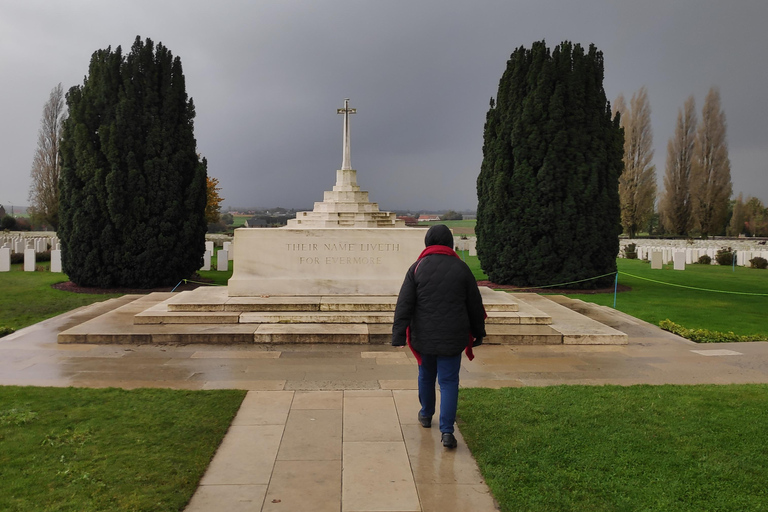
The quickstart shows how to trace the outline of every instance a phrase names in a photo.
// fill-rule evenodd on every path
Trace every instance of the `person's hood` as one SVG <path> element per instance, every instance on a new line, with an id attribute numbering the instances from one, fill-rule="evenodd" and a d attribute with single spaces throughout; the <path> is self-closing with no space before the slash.
<path id="1" fill-rule="evenodd" d="M 425 238 L 425 246 L 427 247 L 435 245 L 439 245 L 446 246 L 453 249 L 453 236 L 449 228 L 444 225 L 434 225 L 428 229 Z"/>

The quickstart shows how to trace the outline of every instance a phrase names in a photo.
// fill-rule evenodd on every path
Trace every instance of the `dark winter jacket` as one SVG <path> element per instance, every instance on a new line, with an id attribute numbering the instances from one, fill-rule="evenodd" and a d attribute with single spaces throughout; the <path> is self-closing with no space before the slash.
<path id="1" fill-rule="evenodd" d="M 484 319 L 485 313 L 477 283 L 468 266 L 459 258 L 445 254 L 431 254 L 419 259 L 409 268 L 398 296 L 393 327 L 392 346 L 406 345 L 406 329 L 410 327 L 412 349 L 422 354 L 453 356 L 462 352 L 468 345 L 470 333 L 474 338 L 482 339 L 485 335 Z M 441 245 L 453 249 L 453 236 L 445 225 L 435 225 L 428 230 L 425 239 L 425 246 Z"/>

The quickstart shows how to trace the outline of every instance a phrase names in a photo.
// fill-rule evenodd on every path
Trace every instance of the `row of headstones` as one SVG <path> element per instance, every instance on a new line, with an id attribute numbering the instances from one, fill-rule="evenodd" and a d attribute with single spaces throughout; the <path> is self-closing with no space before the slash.
<path id="1" fill-rule="evenodd" d="M 633 244 L 637 247 L 669 247 L 681 249 L 689 248 L 696 249 L 706 249 L 710 248 L 719 249 L 726 247 L 730 247 L 734 250 L 739 251 L 748 251 L 762 250 L 766 249 L 766 242 L 754 239 L 746 238 L 742 239 L 709 239 L 705 240 L 693 239 L 620 239 L 620 245 L 622 249 L 627 245 Z"/>
<path id="2" fill-rule="evenodd" d="M 35 272 L 36 268 L 36 250 L 33 248 L 28 248 L 23 251 L 24 255 L 24 262 L 23 271 Z M 2 247 L 0 250 L 0 272 L 7 272 L 11 270 L 11 249 L 8 247 Z M 62 272 L 61 253 L 61 249 L 51 249 L 50 266 L 50 272 Z"/>
<path id="3" fill-rule="evenodd" d="M 51 251 L 50 272 L 62 272 L 61 251 L 58 239 L 42 238 L 34 239 L 14 239 L 13 242 L 0 239 L 0 272 L 11 271 L 11 253 L 24 253 L 24 271 L 36 271 L 36 253 L 47 251 L 49 239 L 53 248 Z M 217 265 L 216 270 L 223 271 L 228 271 L 228 263 L 232 258 L 231 242 L 223 242 L 223 249 L 217 252 Z M 204 254 L 204 264 L 201 270 L 211 270 L 211 256 L 214 251 L 213 242 L 206 242 L 206 250 Z"/>
<path id="4" fill-rule="evenodd" d="M 657 252 L 661 253 L 662 261 L 672 261 L 677 253 L 682 254 L 683 261 L 689 265 L 693 263 L 698 263 L 700 257 L 706 255 L 710 257 L 712 265 L 717 265 L 715 258 L 719 249 L 710 248 L 706 249 L 677 249 L 670 247 L 639 247 L 635 249 L 638 259 L 645 260 L 650 260 L 652 252 Z M 749 261 L 753 258 L 758 257 L 768 259 L 768 249 L 761 251 L 736 251 L 736 265 L 747 267 L 750 265 Z M 624 250 L 618 255 L 624 258 Z"/>
<path id="5" fill-rule="evenodd" d="M 704 255 L 708 255 L 711 260 L 711 264 L 717 264 L 715 257 L 718 251 L 721 247 L 716 248 L 712 247 L 695 249 L 690 248 L 680 249 L 672 247 L 654 246 L 656 247 L 636 247 L 637 259 L 651 260 L 652 253 L 659 253 L 662 262 L 678 261 L 675 259 L 680 257 L 683 264 L 689 264 L 698 263 L 699 258 Z M 768 259 L 768 250 L 736 250 L 736 265 L 743 266 L 750 266 L 750 260 L 756 257 L 760 257 Z M 618 256 L 625 257 L 623 249 Z"/>
<path id="6" fill-rule="evenodd" d="M 477 239 L 474 237 L 469 237 L 467 238 L 455 238 L 454 242 L 456 246 L 456 250 L 469 251 L 469 256 L 477 256 L 476 245 Z"/>
<path id="7" fill-rule="evenodd" d="M 49 245 L 51 249 L 60 249 L 59 239 L 55 237 L 37 237 L 29 238 L 18 236 L 0 236 L 0 248 L 10 248 L 11 254 L 18 253 L 23 253 L 28 249 L 33 249 L 37 252 L 44 252 L 48 250 Z"/>
<path id="8" fill-rule="evenodd" d="M 229 268 L 229 261 L 233 260 L 232 242 L 224 241 L 222 249 L 216 251 L 217 259 L 216 271 L 227 271 Z M 215 250 L 213 241 L 206 241 L 205 243 L 206 249 L 204 253 L 204 258 L 203 267 L 199 270 L 207 271 L 211 270 L 211 260 Z"/>

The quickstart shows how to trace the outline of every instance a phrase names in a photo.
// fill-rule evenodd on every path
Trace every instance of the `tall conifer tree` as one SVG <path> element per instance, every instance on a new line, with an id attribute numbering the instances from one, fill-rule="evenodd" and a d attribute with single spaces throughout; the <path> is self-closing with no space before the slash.
<path id="1" fill-rule="evenodd" d="M 71 88 L 67 95 L 69 117 L 65 123 L 61 148 L 62 160 L 59 236 L 62 242 L 62 261 L 64 269 L 72 281 L 82 286 L 147 288 L 175 284 L 201 267 L 204 249 L 206 189 L 206 169 L 197 154 L 193 131 L 194 105 L 187 95 L 181 61 L 162 45 L 137 37 L 128 55 L 124 57 L 120 47 L 96 51 L 92 56 L 88 75 L 82 85 Z"/>
<path id="2" fill-rule="evenodd" d="M 533 44 L 531 50 L 521 47 L 512 54 L 500 82 L 497 97 L 487 114 L 484 137 L 484 157 L 478 181 L 477 249 L 483 269 L 495 283 L 524 286 L 549 285 L 584 280 L 615 272 L 621 226 L 618 187 L 618 179 L 623 167 L 623 135 L 618 116 L 613 118 L 603 87 L 603 55 L 591 44 L 587 52 L 579 45 L 565 42 L 551 51 L 542 40 Z M 613 281 L 613 275 L 575 285 L 586 287 L 602 286 Z"/>

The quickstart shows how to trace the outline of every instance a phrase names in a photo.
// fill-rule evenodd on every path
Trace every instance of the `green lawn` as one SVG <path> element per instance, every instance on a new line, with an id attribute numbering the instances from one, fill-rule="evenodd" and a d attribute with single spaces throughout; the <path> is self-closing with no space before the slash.
<path id="1" fill-rule="evenodd" d="M 238 214 L 234 214 L 233 217 L 234 221 L 231 227 L 232 228 L 236 228 L 245 226 L 244 225 L 245 221 L 253 217 L 253 215 Z"/>
<path id="2" fill-rule="evenodd" d="M 474 229 L 476 225 L 476 220 L 460 220 L 438 221 L 419 222 L 419 225 L 430 226 L 441 224 L 445 225 L 450 228 L 470 228 Z"/>
<path id="3" fill-rule="evenodd" d="M 461 389 L 458 416 L 460 429 L 502 511 L 717 511 L 768 511 L 768 436 L 768 385 L 644 386 L 618 387 L 558 386 L 545 388 Z"/>
<path id="4" fill-rule="evenodd" d="M 198 274 L 206 280 L 205 282 L 212 285 L 222 286 L 226 286 L 227 283 L 233 272 L 233 261 L 230 261 L 228 265 L 228 271 L 219 271 L 215 270 L 205 271 L 198 271 Z M 217 257 L 212 255 L 211 262 L 211 268 L 213 269 L 217 268 Z"/>
<path id="5" fill-rule="evenodd" d="M 632 291 L 619 293 L 616 298 L 616 309 L 656 325 L 662 320 L 667 319 L 688 328 L 699 328 L 745 335 L 761 335 L 768 340 L 768 323 L 765 318 L 768 307 L 768 271 L 741 267 L 730 267 L 706 265 L 687 265 L 685 271 L 676 271 L 666 264 L 662 270 L 651 270 L 649 263 L 638 260 L 618 259 L 619 284 L 631 287 Z M 568 294 L 584 301 L 613 307 L 614 294 Z M 762 294 L 763 296 L 721 293 L 705 290 L 716 290 Z M 699 289 L 681 288 L 670 284 L 690 287 Z M 643 280 L 650 279 L 658 282 Z"/>
<path id="6" fill-rule="evenodd" d="M 27 511 L 181 511 L 188 502 L 243 399 L 246 391 L 184 391 L 149 389 L 138 390 L 16 387 L 0 387 L 0 510 Z"/>
<path id="7" fill-rule="evenodd" d="M 14 264 L 9 272 L 0 272 L 0 328 L 7 327 L 18 330 L 22 328 L 82 306 L 120 296 L 107 294 L 99 295 L 79 294 L 58 290 L 51 288 L 52 284 L 69 280 L 65 274 L 46 271 L 36 272 L 23 272 L 23 264 Z M 49 262 L 37 264 L 41 267 L 49 268 Z"/>
<path id="8" fill-rule="evenodd" d="M 688 328 L 706 329 L 722 332 L 732 332 L 742 335 L 758 335 L 768 339 L 768 324 L 765 320 L 768 309 L 768 271 L 750 268 L 709 265 L 687 265 L 685 271 L 674 271 L 671 265 L 665 265 L 662 270 L 651 270 L 649 263 L 639 260 L 617 259 L 619 273 L 619 284 L 631 287 L 631 291 L 618 293 L 616 299 L 616 309 L 656 325 L 661 321 L 667 319 Z M 589 302 L 614 307 L 614 294 L 581 294 L 574 292 L 566 296 Z M 487 280 L 477 257 L 468 255 L 467 251 L 460 251 L 459 255 L 464 259 L 478 280 Z M 763 295 L 743 295 L 736 293 L 719 293 L 705 290 L 721 290 L 731 292 L 743 292 Z M 683 288 L 669 284 L 696 288 L 700 289 Z"/>

